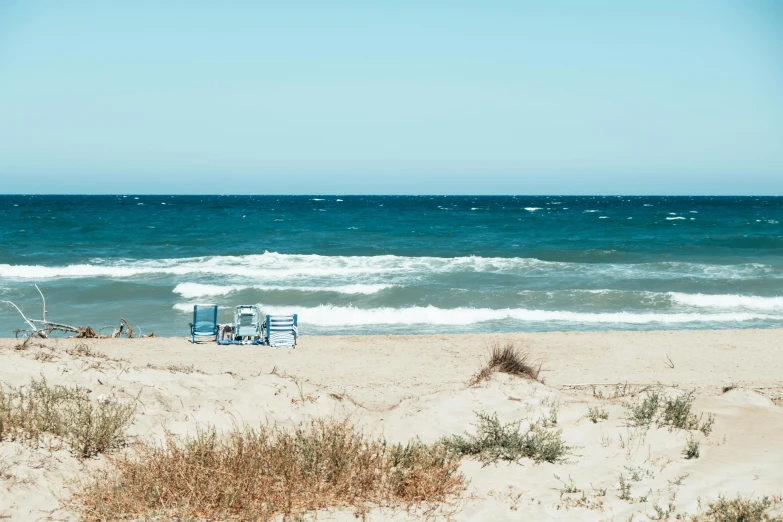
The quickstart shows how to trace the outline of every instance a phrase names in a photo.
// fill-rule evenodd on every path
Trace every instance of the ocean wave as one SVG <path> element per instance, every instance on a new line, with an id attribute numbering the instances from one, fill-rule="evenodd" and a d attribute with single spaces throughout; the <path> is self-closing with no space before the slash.
<path id="1" fill-rule="evenodd" d="M 562 302 L 582 304 L 587 300 L 595 305 L 604 302 L 614 302 L 616 306 L 647 306 L 652 305 L 676 307 L 678 312 L 682 312 L 684 307 L 705 309 L 741 311 L 751 310 L 760 311 L 783 311 L 783 296 L 768 297 L 731 294 L 714 294 L 646 291 L 640 290 L 594 289 L 564 289 L 555 291 L 525 290 L 516 293 L 529 299 L 537 299 L 541 293 L 551 300 L 558 299 Z"/>
<path id="2" fill-rule="evenodd" d="M 672 301 L 679 304 L 700 308 L 727 309 L 747 309 L 763 311 L 783 310 L 783 297 L 772 297 L 750 296 L 730 294 L 718 294 L 714 295 L 698 293 L 692 294 L 674 292 L 670 292 L 669 295 Z"/>
<path id="3" fill-rule="evenodd" d="M 367 295 L 376 293 L 397 286 L 389 284 L 359 284 L 335 286 L 295 286 L 273 285 L 219 285 L 195 283 L 180 283 L 172 291 L 186 298 L 227 295 L 235 292 L 251 289 L 265 291 L 289 291 L 312 292 L 334 292 L 344 294 L 360 294 Z"/>
<path id="4" fill-rule="evenodd" d="M 783 272 L 770 266 L 756 263 L 732 265 L 717 265 L 683 262 L 664 262 L 631 264 L 548 261 L 525 257 L 510 258 L 469 256 L 457 257 L 410 257 L 390 255 L 372 256 L 325 256 L 313 254 L 284 254 L 266 252 L 262 254 L 238 256 L 213 256 L 151 260 L 94 260 L 90 263 L 59 266 L 21 265 L 0 264 L 0 278 L 34 279 L 98 277 L 121 278 L 149 275 L 166 275 L 187 276 L 194 275 L 233 276 L 249 278 L 255 281 L 279 281 L 286 278 L 341 278 L 424 275 L 435 273 L 512 273 L 526 277 L 575 276 L 622 278 L 645 278 L 666 279 L 682 277 L 713 279 L 730 279 L 767 277 L 782 278 Z"/>
<path id="5" fill-rule="evenodd" d="M 445 309 L 432 306 L 423 307 L 393 308 L 387 307 L 364 309 L 351 306 L 340 306 L 322 305 L 314 307 L 274 306 L 259 304 L 265 314 L 299 314 L 300 324 L 323 326 L 350 326 L 415 324 L 424 325 L 463 325 L 494 321 L 514 320 L 522 322 L 556 322 L 594 324 L 676 324 L 707 322 L 711 323 L 734 322 L 769 319 L 770 315 L 747 313 L 718 313 L 714 314 L 686 313 L 593 313 L 528 309 L 457 308 Z M 176 303 L 174 309 L 184 312 L 192 312 L 194 304 L 184 303 Z"/>

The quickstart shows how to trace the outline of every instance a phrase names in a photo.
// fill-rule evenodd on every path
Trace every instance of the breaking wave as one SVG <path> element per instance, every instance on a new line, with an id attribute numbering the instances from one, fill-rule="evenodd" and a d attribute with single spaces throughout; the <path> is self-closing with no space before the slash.
<path id="1" fill-rule="evenodd" d="M 266 291 L 290 291 L 313 292 L 334 292 L 344 294 L 360 294 L 367 295 L 376 293 L 395 286 L 390 284 L 359 284 L 336 286 L 295 286 L 261 285 L 246 286 L 242 285 L 229 285 L 225 286 L 209 284 L 191 283 L 180 283 L 172 291 L 186 298 L 226 295 L 244 290 L 252 289 Z"/>
<path id="2" fill-rule="evenodd" d="M 553 322 L 600 324 L 678 324 L 706 322 L 718 323 L 725 322 L 740 322 L 768 318 L 768 315 L 749 313 L 722 313 L 708 314 L 690 313 L 676 314 L 654 313 L 592 313 L 522 309 L 459 308 L 445 309 L 432 306 L 423 307 L 393 308 L 386 307 L 365 309 L 349 306 L 284 307 L 259 304 L 265 314 L 299 314 L 299 323 L 321 326 L 354 326 L 412 324 L 431 325 L 463 325 L 494 321 L 514 320 L 521 322 Z M 173 306 L 177 311 L 192 312 L 193 304 L 179 303 Z"/>
<path id="3" fill-rule="evenodd" d="M 698 293 L 699 294 L 688 294 L 684 293 L 670 292 L 669 295 L 674 303 L 701 308 L 726 309 L 744 309 L 766 311 L 783 310 L 783 297 L 772 297 L 750 296 L 727 294 L 720 294 L 714 295 Z"/>
<path id="4" fill-rule="evenodd" d="M 90 263 L 55 266 L 0 264 L 0 277 L 24 279 L 80 278 L 89 277 L 122 278 L 150 275 L 169 275 L 186 276 L 201 275 L 245 277 L 260 281 L 278 280 L 282 277 L 306 278 L 372 276 L 444 273 L 508 273 L 525 276 L 599 276 L 617 278 L 642 278 L 665 279 L 684 277 L 707 279 L 737 279 L 766 277 L 783 278 L 783 272 L 770 266 L 756 263 L 725 265 L 669 261 L 665 262 L 628 264 L 616 263 L 587 263 L 540 260 L 528 257 L 412 257 L 388 255 L 376 256 L 330 256 L 265 252 L 264 254 L 237 256 L 213 256 L 152 260 L 94 260 Z"/>

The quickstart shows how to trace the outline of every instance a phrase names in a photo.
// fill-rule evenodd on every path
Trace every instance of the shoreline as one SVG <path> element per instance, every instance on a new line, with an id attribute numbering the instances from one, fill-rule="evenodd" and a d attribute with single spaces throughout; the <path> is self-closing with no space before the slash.
<path id="1" fill-rule="evenodd" d="M 86 343 L 111 358 L 124 359 L 138 366 L 190 365 L 207 374 L 231 373 L 241 377 L 252 376 L 270 365 L 320 386 L 338 386 L 366 396 L 362 401 L 387 407 L 407 396 L 431 387 L 452 391 L 462 385 L 482 362 L 493 344 L 513 343 L 543 364 L 542 374 L 547 384 L 554 387 L 590 383 L 617 384 L 621 383 L 660 384 L 692 388 L 711 392 L 732 384 L 760 388 L 783 386 L 783 329 L 741 329 L 737 330 L 664 330 L 646 331 L 501 333 L 497 334 L 453 334 L 300 336 L 296 350 L 263 346 L 223 346 L 207 341 L 191 344 L 189 338 L 173 337 L 98 339 L 49 339 L 44 344 L 65 347 Z M 22 341 L 11 338 L 0 340 L 0 349 L 16 345 Z"/>

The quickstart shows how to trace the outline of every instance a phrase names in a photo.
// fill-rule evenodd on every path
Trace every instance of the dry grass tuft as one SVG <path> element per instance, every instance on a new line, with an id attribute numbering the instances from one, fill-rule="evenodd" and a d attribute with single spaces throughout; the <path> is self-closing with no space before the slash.
<path id="1" fill-rule="evenodd" d="M 223 438 L 213 429 L 200 429 L 195 437 L 179 440 L 169 435 L 164 445 L 142 444 L 124 456 L 110 458 L 111 466 L 95 475 L 93 480 L 73 498 L 86 521 L 96 521 L 159 516 L 216 520 L 266 520 L 279 514 L 288 515 L 325 507 L 351 506 L 360 508 L 372 505 L 409 505 L 423 502 L 442 501 L 464 489 L 464 478 L 457 470 L 459 460 L 440 444 L 428 445 L 416 440 L 404 445 L 388 445 L 385 440 L 369 438 L 346 422 L 318 420 L 291 430 L 263 426 L 258 429 L 235 429 Z"/>
<path id="2" fill-rule="evenodd" d="M 76 356 L 97 357 L 102 355 L 96 352 L 88 345 L 86 343 L 80 342 L 80 343 L 71 348 L 67 349 L 66 351 L 69 355 Z"/>
<path id="3" fill-rule="evenodd" d="M 105 452 L 122 444 L 125 430 L 132 420 L 136 406 L 107 402 L 96 403 L 89 400 L 89 390 L 81 387 L 49 386 L 43 377 L 40 381 L 32 379 L 29 385 L 19 388 L 0 389 L 0 440 L 18 440 L 34 446 L 55 437 L 67 444 L 75 455 L 84 458 Z"/>
<path id="4" fill-rule="evenodd" d="M 543 379 L 540 378 L 541 368 L 541 364 L 537 365 L 531 362 L 531 356 L 529 352 L 524 352 L 515 347 L 513 343 L 508 343 L 502 346 L 496 343 L 492 346 L 487 363 L 479 372 L 474 375 L 470 382 L 470 386 L 475 386 L 488 379 L 496 372 L 500 372 L 518 376 L 538 381 L 543 383 Z"/>

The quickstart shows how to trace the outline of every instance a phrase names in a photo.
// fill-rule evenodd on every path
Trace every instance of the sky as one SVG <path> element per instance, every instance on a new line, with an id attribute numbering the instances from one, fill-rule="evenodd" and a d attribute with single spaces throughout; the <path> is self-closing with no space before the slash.
<path id="1" fill-rule="evenodd" d="M 0 193 L 427 194 L 783 194 L 783 0 L 504 1 L 388 2 L 96 1 L 0 0 Z"/>

